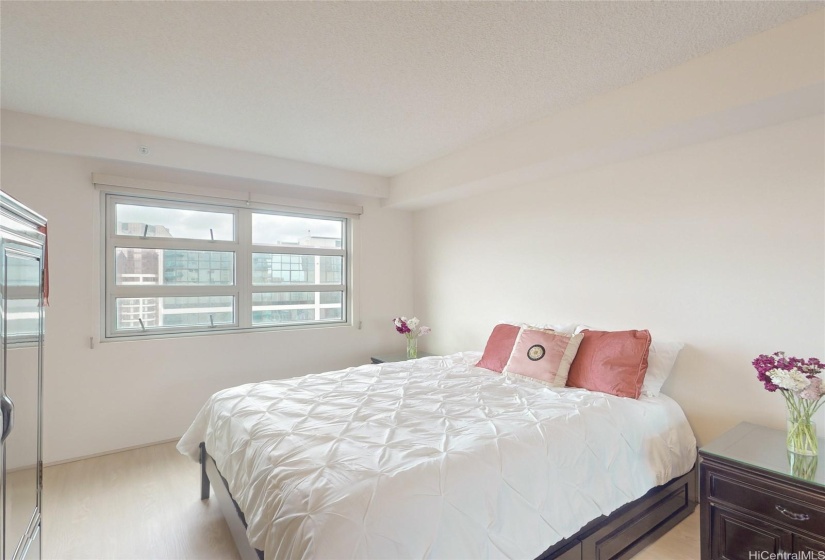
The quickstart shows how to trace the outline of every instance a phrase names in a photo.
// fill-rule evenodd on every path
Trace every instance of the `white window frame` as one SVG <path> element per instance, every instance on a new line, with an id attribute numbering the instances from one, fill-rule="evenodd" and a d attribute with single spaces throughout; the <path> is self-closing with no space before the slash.
<path id="1" fill-rule="evenodd" d="M 234 200 L 211 201 L 200 197 L 167 193 L 140 193 L 128 188 L 129 192 L 101 190 L 103 241 L 101 259 L 101 340 L 135 339 L 304 328 L 324 328 L 353 324 L 353 244 L 354 216 L 346 213 L 310 210 L 304 211 L 257 202 Z M 145 285 L 116 285 L 115 247 L 188 250 L 197 251 L 229 251 L 235 254 L 235 284 L 207 286 Z M 192 239 L 119 235 L 116 229 L 115 207 L 119 203 L 229 213 L 234 216 L 235 232 L 233 241 L 196 240 Z M 117 328 L 117 298 L 183 297 L 188 296 L 234 296 L 234 323 L 209 326 L 180 326 L 145 327 L 142 331 Z M 274 292 L 342 292 L 342 318 L 338 320 L 252 325 L 252 294 Z M 253 253 L 342 256 L 342 284 L 252 285 L 252 257 Z M 296 217 L 337 220 L 342 222 L 342 245 L 341 249 L 266 245 L 253 245 L 252 240 L 252 214 L 269 214 Z"/>

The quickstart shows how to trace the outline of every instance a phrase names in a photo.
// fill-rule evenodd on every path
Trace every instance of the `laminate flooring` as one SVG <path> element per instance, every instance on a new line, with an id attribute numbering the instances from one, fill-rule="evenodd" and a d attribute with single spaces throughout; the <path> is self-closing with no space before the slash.
<path id="1" fill-rule="evenodd" d="M 51 560 L 118 560 L 123 559 L 146 560 L 180 559 L 203 560 L 240 560 L 217 503 L 213 500 L 199 500 L 200 465 L 177 453 L 174 443 L 165 443 L 49 467 L 44 470 L 43 523 L 43 558 Z M 635 560 L 699 560 L 699 523 L 698 510 L 659 540 L 638 554 Z"/>
<path id="2" fill-rule="evenodd" d="M 174 559 L 233 560 L 240 559 L 217 503 L 213 500 L 200 501 L 200 465 L 179 454 L 174 443 L 166 443 L 44 468 L 43 523 L 42 558 L 60 560 L 88 559 L 101 560 L 130 559 L 149 560 Z"/>

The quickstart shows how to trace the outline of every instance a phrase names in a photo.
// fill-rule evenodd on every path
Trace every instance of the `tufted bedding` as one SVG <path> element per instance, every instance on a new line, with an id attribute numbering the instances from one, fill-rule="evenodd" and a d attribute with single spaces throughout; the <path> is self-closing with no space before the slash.
<path id="1" fill-rule="evenodd" d="M 404 362 L 362 366 L 333 372 L 239 386 L 216 393 L 207 402 L 177 446 L 180 451 L 197 461 L 200 442 L 204 442 L 246 518 L 249 542 L 268 558 L 534 558 L 596 517 L 610 512 L 691 469 L 697 452 L 694 436 L 680 407 L 666 395 L 635 400 L 570 388 L 556 389 L 474 367 L 481 353 L 469 352 Z"/>

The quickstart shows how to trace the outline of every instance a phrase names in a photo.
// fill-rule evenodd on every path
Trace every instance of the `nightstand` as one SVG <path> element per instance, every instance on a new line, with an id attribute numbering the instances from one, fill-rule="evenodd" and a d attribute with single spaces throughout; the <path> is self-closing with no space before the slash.
<path id="1" fill-rule="evenodd" d="M 807 457 L 789 454 L 786 449 L 786 432 L 743 422 L 721 437 L 699 450 L 700 470 L 701 560 L 755 560 L 765 558 L 786 558 L 781 554 L 800 553 L 797 558 L 825 558 L 825 440 L 819 439 L 819 457 Z"/>
<path id="2" fill-rule="evenodd" d="M 407 361 L 408 359 L 405 352 L 400 352 L 396 353 L 389 353 L 371 357 L 372 364 L 378 364 L 388 362 L 394 362 Z M 424 352 L 418 352 L 418 358 L 428 357 L 434 355 Z"/>

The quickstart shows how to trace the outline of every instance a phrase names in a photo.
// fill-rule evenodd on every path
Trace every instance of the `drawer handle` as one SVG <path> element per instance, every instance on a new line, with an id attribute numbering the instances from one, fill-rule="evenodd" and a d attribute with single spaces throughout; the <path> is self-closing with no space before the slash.
<path id="1" fill-rule="evenodd" d="M 798 521 L 806 521 L 810 519 L 810 517 L 808 514 L 796 513 L 790 511 L 780 505 L 776 505 L 775 508 L 783 515 L 793 520 Z"/>

